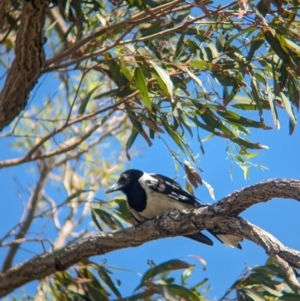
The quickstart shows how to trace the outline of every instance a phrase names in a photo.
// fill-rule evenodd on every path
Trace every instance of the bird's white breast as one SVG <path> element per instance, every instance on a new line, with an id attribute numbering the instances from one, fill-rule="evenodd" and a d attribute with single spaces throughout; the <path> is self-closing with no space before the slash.
<path id="1" fill-rule="evenodd" d="M 186 209 L 193 208 L 193 206 L 184 203 L 171 198 L 167 195 L 162 193 L 156 192 L 147 186 L 146 181 L 155 181 L 157 180 L 149 175 L 149 174 L 145 173 L 139 180 L 140 184 L 145 190 L 147 197 L 147 203 L 146 208 L 139 214 L 148 219 L 150 219 L 155 217 L 166 211 L 172 210 L 182 210 Z"/>

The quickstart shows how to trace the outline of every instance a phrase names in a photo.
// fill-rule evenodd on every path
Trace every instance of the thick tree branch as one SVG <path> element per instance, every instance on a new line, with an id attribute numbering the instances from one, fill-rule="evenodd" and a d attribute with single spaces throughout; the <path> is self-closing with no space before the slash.
<path id="1" fill-rule="evenodd" d="M 45 61 L 45 57 L 43 47 L 44 40 L 43 29 L 45 21 L 45 16 L 48 5 L 48 0 L 32 0 L 30 1 L 23 1 L 23 7 L 21 15 L 21 20 L 16 39 L 15 54 L 15 58 L 11 66 L 8 71 L 6 80 L 3 88 L 0 94 L 0 131 L 7 125 L 25 108 L 29 94 L 35 84 L 43 69 Z"/>
<path id="2" fill-rule="evenodd" d="M 299 292 L 300 290 L 300 284 L 297 279 L 295 273 L 290 265 L 283 259 L 278 255 L 276 254 L 271 256 L 278 264 L 284 272 L 285 273 L 290 284 L 292 284 Z"/>
<path id="3" fill-rule="evenodd" d="M 237 216 L 245 210 L 258 203 L 266 202 L 274 198 L 294 199 L 295 200 L 300 201 L 300 184 L 299 180 L 287 179 L 270 179 L 259 183 L 242 189 L 234 192 L 223 199 L 214 206 L 214 212 L 218 214 L 224 214 L 232 216 Z"/>
<path id="4" fill-rule="evenodd" d="M 239 208 L 246 208 L 254 203 L 249 202 L 247 197 L 242 198 L 243 193 L 248 190 L 252 190 L 252 198 L 255 199 L 255 203 L 267 201 L 270 197 L 292 197 L 299 201 L 300 197 L 300 181 L 291 180 L 289 185 L 289 180 L 280 179 L 262 182 L 234 193 L 239 203 L 245 202 L 246 205 L 231 203 L 228 197 L 214 205 L 197 208 L 190 211 L 185 211 L 179 212 L 175 211 L 167 212 L 158 218 L 147 222 L 135 227 L 119 231 L 115 231 L 110 233 L 101 233 L 92 237 L 84 239 L 79 242 L 74 243 L 60 250 L 51 253 L 47 253 L 36 257 L 31 260 L 10 269 L 0 275 L 0 296 L 3 296 L 24 284 L 36 279 L 40 279 L 57 271 L 64 270 L 82 260 L 91 256 L 104 254 L 119 249 L 138 246 L 148 241 L 170 236 L 175 236 L 192 233 L 206 229 L 213 229 L 225 233 L 229 233 L 246 238 L 263 247 L 267 254 L 272 257 L 283 267 L 285 272 L 289 273 L 288 277 L 292 284 L 300 290 L 300 285 L 292 275 L 290 266 L 300 268 L 300 252 L 286 247 L 274 237 L 270 234 L 263 230 L 238 217 L 229 216 L 226 212 L 232 213 Z M 272 187 L 282 187 L 278 190 L 279 196 L 272 192 L 265 193 L 265 185 L 269 185 Z M 289 194 L 292 186 L 293 196 Z M 222 211 L 222 204 L 226 208 Z M 227 207 L 226 202 L 232 205 Z"/>

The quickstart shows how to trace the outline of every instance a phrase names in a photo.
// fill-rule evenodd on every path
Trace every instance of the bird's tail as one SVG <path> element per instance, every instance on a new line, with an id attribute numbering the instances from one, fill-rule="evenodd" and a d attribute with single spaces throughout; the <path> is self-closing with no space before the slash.
<path id="1" fill-rule="evenodd" d="M 209 230 L 208 230 L 211 234 L 215 236 L 218 240 L 227 246 L 230 247 L 234 248 L 235 247 L 239 249 L 242 249 L 240 242 L 242 242 L 243 238 L 230 234 L 224 234 L 216 232 Z"/>
<path id="2" fill-rule="evenodd" d="M 188 235 L 184 235 L 184 237 L 186 237 L 202 243 L 212 246 L 213 244 L 212 240 L 200 232 L 198 233 Z"/>

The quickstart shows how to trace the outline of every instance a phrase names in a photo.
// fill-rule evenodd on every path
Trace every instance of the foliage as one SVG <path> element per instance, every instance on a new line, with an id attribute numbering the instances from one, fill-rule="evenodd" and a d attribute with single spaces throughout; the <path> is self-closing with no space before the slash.
<path id="1" fill-rule="evenodd" d="M 276 129 L 280 129 L 279 112 L 283 109 L 289 118 L 289 133 L 293 134 L 297 121 L 295 110 L 299 111 L 300 89 L 299 2 L 295 0 L 279 1 L 234 1 L 226 4 L 213 1 L 167 1 L 114 0 L 108 1 L 57 0 L 50 2 L 46 17 L 45 36 L 46 64 L 40 77 L 40 83 L 30 96 L 27 108 L 1 133 L 1 141 L 12 148 L 11 158 L 2 158 L 0 165 L 2 169 L 27 163 L 26 175 L 31 179 L 27 188 L 22 187 L 20 193 L 26 204 L 21 221 L 0 238 L 0 248 L 9 247 L 3 261 L 3 270 L 10 268 L 22 248 L 32 244 L 38 245 L 41 251 L 58 249 L 77 239 L 87 236 L 86 226 L 91 216 L 97 228 L 101 230 L 119 229 L 133 223 L 128 213 L 123 198 L 106 203 L 98 199 L 97 191 L 106 186 L 126 164 L 126 159 L 141 153 L 135 146 L 140 136 L 150 147 L 159 138 L 163 140 L 175 161 L 187 174 L 189 190 L 202 181 L 193 165 L 199 152 L 205 153 L 204 141 L 215 136 L 227 140 L 229 156 L 248 173 L 251 158 L 257 155 L 257 151 L 268 147 L 250 140 L 251 129 L 271 130 L 267 121 L 270 114 Z M 95 299 L 112 300 L 121 298 L 117 283 L 112 280 L 111 272 L 105 265 L 88 261 L 77 264 L 73 270 L 58 273 L 40 282 L 39 289 L 48 299 L 87 300 Z M 164 298 L 170 300 L 186 299 L 199 300 L 204 299 L 202 291 L 198 291 L 206 281 L 190 286 L 185 282 L 192 270 L 191 264 L 175 261 L 154 265 L 143 275 L 141 284 L 128 300 Z M 287 285 L 278 268 L 268 264 L 253 270 L 232 286 L 239 300 L 293 300 L 293 289 Z M 15 45 L 16 37 L 23 25 L 20 18 L 24 2 L 4 0 L 1 4 L 3 18 L 0 22 L 1 70 L 5 77 L 14 58 Z M 168 275 L 178 269 L 185 269 L 180 282 Z M 189 139 L 198 139 L 199 149 L 192 149 Z M 33 223 L 42 217 L 39 227 L 32 233 Z M 188 157 L 189 162 L 184 161 L 183 157 Z"/>
<path id="2" fill-rule="evenodd" d="M 156 265 L 153 261 L 149 262 L 150 267 L 141 277 L 140 283 L 136 288 L 131 296 L 123 297 L 118 288 L 122 283 L 118 280 L 113 278 L 112 268 L 106 267 L 106 262 L 98 263 L 87 261 L 83 262 L 69 272 L 60 272 L 42 281 L 39 287 L 39 296 L 43 296 L 43 300 L 48 300 L 49 296 L 54 296 L 54 298 L 61 300 L 127 300 L 131 301 L 138 300 L 182 300 L 207 300 L 204 296 L 208 288 L 208 279 L 204 278 L 195 284 L 191 285 L 191 276 L 195 266 L 183 261 L 175 259 Z M 240 277 L 228 290 L 224 296 L 220 298 L 220 301 L 230 300 L 245 301 L 291 301 L 299 299 L 299 295 L 296 289 L 289 285 L 285 275 L 277 265 L 269 259 L 265 265 L 256 267 L 252 269 L 247 268 Z M 183 270 L 180 274 L 175 272 Z"/>
<path id="3" fill-rule="evenodd" d="M 296 120 L 294 109 L 299 109 L 299 50 L 297 34 L 298 23 L 297 12 L 298 8 L 294 2 L 278 3 L 273 7 L 266 1 L 240 3 L 236 2 L 219 6 L 213 3 L 200 4 L 177 1 L 144 2 L 138 1 L 119 1 L 105 2 L 72 0 L 74 1 L 57 1 L 49 12 L 46 30 L 47 41 L 46 50 L 52 52 L 43 73 L 58 71 L 68 79 L 71 70 L 78 70 L 86 77 L 100 83 L 98 87 L 94 85 L 80 94 L 85 96 L 73 98 L 73 108 L 71 116 L 77 113 L 84 116 L 95 113 L 104 102 L 117 105 L 118 111 L 124 112 L 132 125 L 132 132 L 127 141 L 126 152 L 130 149 L 137 137 L 142 136 L 150 146 L 156 136 L 163 137 L 163 131 L 171 137 L 179 149 L 193 160 L 194 156 L 185 134 L 193 136 L 196 128 L 200 149 L 205 152 L 200 138 L 207 132 L 226 139 L 240 147 L 235 161 L 242 163 L 248 161 L 249 149 L 266 149 L 264 145 L 250 141 L 247 137 L 251 128 L 266 130 L 272 128 L 265 123 L 265 111 L 271 111 L 275 128 L 279 128 L 278 110 L 282 108 L 287 112 L 290 122 L 290 134 L 294 131 Z M 8 35 L 3 42 L 8 51 L 13 43 L 14 35 L 9 35 L 10 31 L 18 29 L 18 16 L 19 2 L 13 4 L 16 10 L 7 14 L 5 31 Z M 180 161 L 180 156 L 172 150 L 172 155 Z M 2 65 L 7 65 L 2 58 Z"/>
<path id="4" fill-rule="evenodd" d="M 259 266 L 247 271 L 230 287 L 225 295 L 220 300 L 228 300 L 228 296 L 234 291 L 236 293 L 236 297 L 238 301 L 252 301 L 261 301 L 265 300 L 270 301 L 277 300 L 288 301 L 297 300 L 299 299 L 299 295 L 296 289 L 292 286 L 287 283 L 286 275 L 282 271 L 270 258 L 264 266 Z M 297 272 L 295 271 L 295 272 L 297 276 Z"/>

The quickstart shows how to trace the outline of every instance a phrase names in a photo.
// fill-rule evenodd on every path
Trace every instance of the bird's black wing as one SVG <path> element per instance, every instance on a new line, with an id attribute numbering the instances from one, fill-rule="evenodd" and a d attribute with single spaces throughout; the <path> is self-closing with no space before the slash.
<path id="1" fill-rule="evenodd" d="M 141 185 L 145 188 L 150 190 L 159 195 L 165 196 L 165 201 L 169 199 L 175 200 L 183 204 L 189 205 L 186 207 L 192 207 L 205 206 L 197 202 L 196 198 L 183 188 L 178 183 L 171 179 L 165 176 L 158 174 L 148 174 L 144 173 L 144 174 L 139 181 Z M 216 232 L 217 231 L 207 230 L 212 234 L 220 241 L 228 246 L 233 247 L 241 248 L 240 242 L 242 241 L 242 238 L 234 235 L 224 234 Z M 210 245 L 214 244 L 210 239 L 200 232 L 195 234 L 185 236 L 197 241 Z M 173 204 L 169 207 L 174 207 L 174 209 L 180 209 Z M 156 202 L 156 206 L 159 204 Z"/>
<path id="2" fill-rule="evenodd" d="M 197 207 L 201 204 L 197 202 L 196 198 L 187 191 L 179 184 L 173 180 L 165 176 L 158 174 L 148 174 L 148 176 L 147 177 L 143 177 L 142 181 L 147 185 L 147 187 L 156 192 L 159 193 L 166 195 L 171 198 L 180 202 L 186 203 L 186 204 Z"/>

